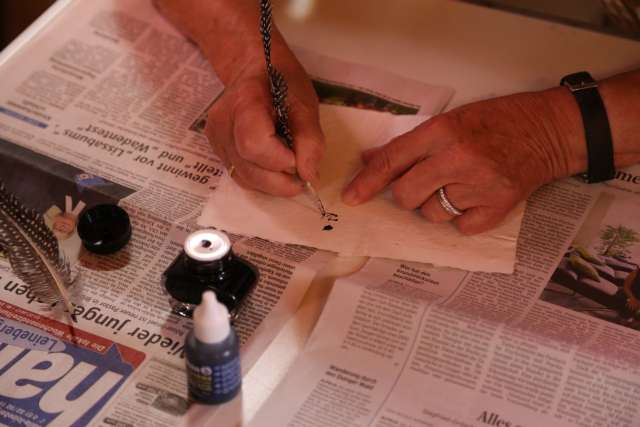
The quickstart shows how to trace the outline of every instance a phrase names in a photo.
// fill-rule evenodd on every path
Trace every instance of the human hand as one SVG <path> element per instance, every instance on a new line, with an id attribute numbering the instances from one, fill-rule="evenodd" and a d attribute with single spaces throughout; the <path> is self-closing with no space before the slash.
<path id="1" fill-rule="evenodd" d="M 288 86 L 289 123 L 294 139 L 294 153 L 286 147 L 275 132 L 273 104 L 263 59 L 242 71 L 226 88 L 209 112 L 206 133 L 216 153 L 229 168 L 233 165 L 234 169 L 233 178 L 242 186 L 280 196 L 294 196 L 303 190 L 302 182 L 295 176 L 296 172 L 305 181 L 318 182 L 318 168 L 324 149 L 324 139 L 319 122 L 317 97 L 305 72 L 289 51 L 290 58 L 280 58 L 279 64 L 288 63 L 285 67 L 278 66 L 285 76 Z"/>
<path id="2" fill-rule="evenodd" d="M 470 104 L 432 118 L 411 131 L 394 139 L 386 145 L 363 153 L 364 167 L 342 193 L 345 204 L 356 205 L 365 202 L 389 185 L 396 202 L 405 209 L 418 209 L 425 218 L 433 222 L 452 221 L 463 234 L 475 234 L 497 226 L 505 217 L 509 211 L 541 185 L 557 178 L 567 176 L 583 171 L 586 164 L 586 148 L 584 143 L 579 112 L 568 91 L 562 87 L 538 93 L 523 93 Z M 446 197 L 463 215 L 457 216 L 448 213 L 441 204 L 437 192 L 440 187 L 445 187 Z"/>
<path id="3" fill-rule="evenodd" d="M 296 173 L 305 181 L 316 182 L 318 166 L 324 150 L 324 139 L 319 122 L 317 97 L 306 73 L 289 48 L 276 26 L 272 26 L 272 60 L 277 69 L 282 72 L 288 84 L 289 123 L 294 139 L 294 155 L 275 134 L 274 115 L 259 26 L 259 2 L 251 0 L 154 0 L 154 4 L 163 15 L 187 36 L 196 42 L 225 86 L 225 90 L 209 112 L 206 133 L 215 151 L 228 168 L 233 167 L 233 179 L 243 186 L 279 196 L 292 196 L 301 192 L 303 187 Z"/>

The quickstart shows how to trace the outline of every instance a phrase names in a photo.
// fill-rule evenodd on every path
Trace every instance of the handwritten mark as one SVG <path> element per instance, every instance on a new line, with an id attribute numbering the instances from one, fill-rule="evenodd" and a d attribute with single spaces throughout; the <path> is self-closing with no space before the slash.
<path id="1" fill-rule="evenodd" d="M 333 213 L 326 213 L 325 219 L 330 222 L 338 222 L 338 215 Z"/>

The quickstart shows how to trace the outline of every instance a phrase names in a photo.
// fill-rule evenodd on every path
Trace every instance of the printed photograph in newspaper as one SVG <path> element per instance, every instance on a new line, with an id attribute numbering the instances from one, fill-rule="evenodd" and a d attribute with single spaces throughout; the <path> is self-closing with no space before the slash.
<path id="1" fill-rule="evenodd" d="M 115 203 L 134 192 L 133 190 L 65 163 L 4 140 L 0 138 L 0 182 L 4 183 L 6 189 L 20 200 L 27 208 L 33 209 L 43 216 L 45 223 L 58 239 L 59 245 L 66 259 L 74 264 L 81 255 L 82 244 L 77 232 L 78 218 L 85 208 L 104 203 Z M 0 265 L 8 266 L 4 253 L 0 257 Z"/>
<path id="2" fill-rule="evenodd" d="M 322 104 L 342 106 L 390 113 L 400 115 L 417 115 L 421 106 L 398 100 L 395 100 L 389 96 L 382 94 L 378 94 L 369 89 L 361 88 L 347 84 L 327 80 L 312 76 L 311 81 L 319 101 Z M 190 126 L 189 130 L 203 134 L 206 127 L 208 113 L 210 109 L 220 97 L 221 92 L 207 107 Z"/>
<path id="3" fill-rule="evenodd" d="M 640 218 L 636 213 L 640 205 L 637 199 L 627 193 L 611 189 L 602 192 L 584 223 L 556 269 L 541 296 L 542 300 L 640 331 Z"/>

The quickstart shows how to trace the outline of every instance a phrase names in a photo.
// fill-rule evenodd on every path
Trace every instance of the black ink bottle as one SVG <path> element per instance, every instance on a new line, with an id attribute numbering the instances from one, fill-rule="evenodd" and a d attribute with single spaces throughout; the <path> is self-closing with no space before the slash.
<path id="1" fill-rule="evenodd" d="M 164 285 L 172 300 L 172 309 L 175 314 L 187 317 L 191 317 L 194 307 L 200 303 L 203 292 L 207 290 L 213 291 L 216 295 L 217 299 L 228 308 L 232 322 L 237 316 L 242 303 L 251 292 L 258 280 L 258 270 L 249 262 L 235 255 L 232 250 L 229 238 L 222 232 L 210 229 L 204 229 L 191 234 L 186 238 L 183 250 L 163 274 Z"/>
<path id="2" fill-rule="evenodd" d="M 217 301 L 215 293 L 211 291 L 205 291 L 202 295 L 200 304 L 195 309 L 193 315 L 194 328 L 187 336 L 185 342 L 185 354 L 188 377 L 188 387 L 190 396 L 196 401 L 207 404 L 215 404 L 227 402 L 237 395 L 241 387 L 241 371 L 239 353 L 239 342 L 235 333 L 229 322 L 229 313 L 226 306 Z"/>

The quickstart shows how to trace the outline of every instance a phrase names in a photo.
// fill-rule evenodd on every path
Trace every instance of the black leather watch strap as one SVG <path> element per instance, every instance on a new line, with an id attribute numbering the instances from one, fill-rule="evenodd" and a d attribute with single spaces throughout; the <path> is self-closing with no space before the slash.
<path id="1" fill-rule="evenodd" d="M 597 83 L 588 72 L 580 72 L 563 77 L 560 84 L 568 87 L 574 96 L 581 112 L 586 141 L 588 157 L 588 169 L 582 176 L 587 183 L 594 183 L 609 180 L 615 178 L 615 169 L 612 137 L 608 118 L 605 107 L 599 93 Z"/>

